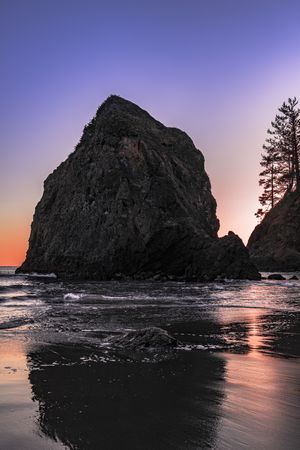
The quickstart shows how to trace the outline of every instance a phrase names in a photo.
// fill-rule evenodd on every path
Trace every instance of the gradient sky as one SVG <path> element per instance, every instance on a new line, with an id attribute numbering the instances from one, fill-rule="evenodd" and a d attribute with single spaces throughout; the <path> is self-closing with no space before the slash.
<path id="1" fill-rule="evenodd" d="M 189 134 L 206 158 L 206 168 L 211 180 L 213 193 L 218 203 L 217 213 L 221 223 L 220 236 L 230 230 L 237 232 L 246 242 L 256 223 L 255 212 L 258 206 L 258 177 L 261 148 L 269 125 L 281 103 L 290 96 L 300 97 L 300 2 L 288 0 L 159 0 L 144 1 L 116 0 L 0 0 L 1 108 L 0 119 L 0 265 L 18 265 L 24 259 L 34 207 L 42 194 L 43 180 L 71 152 L 81 136 L 83 127 L 93 116 L 98 106 L 112 93 L 120 95 L 140 105 L 165 124 L 183 129 Z"/>

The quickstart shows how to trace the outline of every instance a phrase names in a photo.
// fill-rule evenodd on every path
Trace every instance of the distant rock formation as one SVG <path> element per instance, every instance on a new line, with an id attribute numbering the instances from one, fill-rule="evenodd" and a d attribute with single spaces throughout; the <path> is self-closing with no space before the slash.
<path id="1" fill-rule="evenodd" d="M 293 271 L 300 270 L 300 192 L 291 192 L 286 194 L 282 200 L 267 214 L 263 220 L 254 230 L 249 238 L 248 247 L 252 261 L 260 270 L 271 271 Z"/>
<path id="2" fill-rule="evenodd" d="M 166 127 L 136 105 L 118 96 L 110 96 L 98 109 L 96 115 L 85 128 L 81 139 L 74 152 L 45 180 L 43 197 L 36 207 L 26 259 L 19 272 L 54 272 L 57 276 L 106 280 L 126 278 L 143 279 L 153 278 L 164 279 L 211 280 L 218 276 L 237 278 L 259 278 L 259 274 L 249 259 L 248 253 L 241 240 L 232 233 L 219 240 L 217 236 L 219 222 L 216 216 L 216 203 L 211 193 L 210 182 L 204 168 L 204 157 L 185 133 L 178 129 Z"/>

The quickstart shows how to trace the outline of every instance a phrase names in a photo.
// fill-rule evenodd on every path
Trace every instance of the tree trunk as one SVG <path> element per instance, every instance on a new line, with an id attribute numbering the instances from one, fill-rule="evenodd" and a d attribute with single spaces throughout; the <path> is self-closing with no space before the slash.
<path id="1" fill-rule="evenodd" d="M 295 175 L 296 185 L 296 190 L 300 190 L 300 175 L 299 164 L 298 145 L 298 141 L 296 129 L 295 117 L 293 117 L 292 120 L 292 129 L 293 137 L 292 135 L 293 143 L 293 159 Z"/>
<path id="2" fill-rule="evenodd" d="M 274 204 L 274 164 L 272 161 L 271 170 L 271 207 L 273 210 Z"/>

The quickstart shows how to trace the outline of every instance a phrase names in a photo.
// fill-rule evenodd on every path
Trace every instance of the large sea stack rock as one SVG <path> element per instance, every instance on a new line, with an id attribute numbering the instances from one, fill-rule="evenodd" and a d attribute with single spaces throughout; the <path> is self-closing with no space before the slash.
<path id="1" fill-rule="evenodd" d="M 263 220 L 254 230 L 249 238 L 248 247 L 252 260 L 260 270 L 271 271 L 293 271 L 300 270 L 300 192 L 291 192 L 286 194 L 282 200 L 267 214 Z"/>
<path id="2" fill-rule="evenodd" d="M 211 193 L 210 182 L 204 168 L 204 157 L 186 134 L 178 129 L 165 127 L 136 105 L 117 96 L 111 96 L 101 105 L 92 121 L 85 128 L 81 139 L 75 150 L 45 181 L 43 197 L 36 207 L 26 259 L 19 271 L 26 272 L 53 272 L 60 276 L 96 279 L 133 278 L 211 279 L 219 275 L 237 278 L 258 278 L 259 274 L 250 261 L 247 251 L 238 237 L 233 234 L 220 240 L 217 236 L 219 222 L 216 216 L 216 203 Z"/>

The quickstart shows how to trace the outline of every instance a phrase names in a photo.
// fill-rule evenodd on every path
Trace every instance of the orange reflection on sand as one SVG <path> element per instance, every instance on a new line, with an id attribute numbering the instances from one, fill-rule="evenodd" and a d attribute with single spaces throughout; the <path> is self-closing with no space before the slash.
<path id="1" fill-rule="evenodd" d="M 23 343 L 17 340 L 11 339 L 12 340 L 7 339 L 3 340 L 1 338 L 0 351 L 0 385 L 5 385 L 26 380 L 27 380 L 28 376 L 27 371 L 28 373 L 26 362 L 27 364 L 25 348 Z"/>
<path id="2" fill-rule="evenodd" d="M 250 309 L 249 320 L 249 328 L 248 343 L 251 350 L 251 353 L 255 353 L 255 354 L 258 358 L 261 354 L 262 353 L 257 350 L 262 346 L 263 342 L 263 338 L 261 334 L 261 331 L 259 327 L 263 315 L 261 310 L 254 309 Z"/>
<path id="3" fill-rule="evenodd" d="M 226 353 L 226 378 L 225 398 L 222 408 L 222 419 L 220 424 L 216 449 L 229 450 L 233 448 L 266 448 L 270 449 L 293 448 L 286 443 L 291 437 L 283 431 L 296 426 L 297 409 L 295 382 L 299 375 L 299 367 L 294 360 L 282 360 L 268 355 L 262 351 L 266 344 L 263 332 L 263 325 L 266 318 L 266 309 L 244 307 L 227 311 L 222 319 L 225 323 L 230 320 L 239 323 L 244 323 L 248 329 L 247 340 L 250 351 L 244 355 Z M 267 432 L 272 429 L 272 433 Z"/>
<path id="4" fill-rule="evenodd" d="M 231 323 L 244 324 L 247 330 L 246 339 L 247 337 L 247 343 L 250 349 L 250 353 L 253 353 L 259 357 L 261 353 L 257 350 L 263 345 L 263 337 L 261 333 L 261 325 L 265 310 L 254 308 L 238 308 L 228 308 L 220 309 L 218 315 L 218 319 L 221 324 L 226 325 Z"/>

